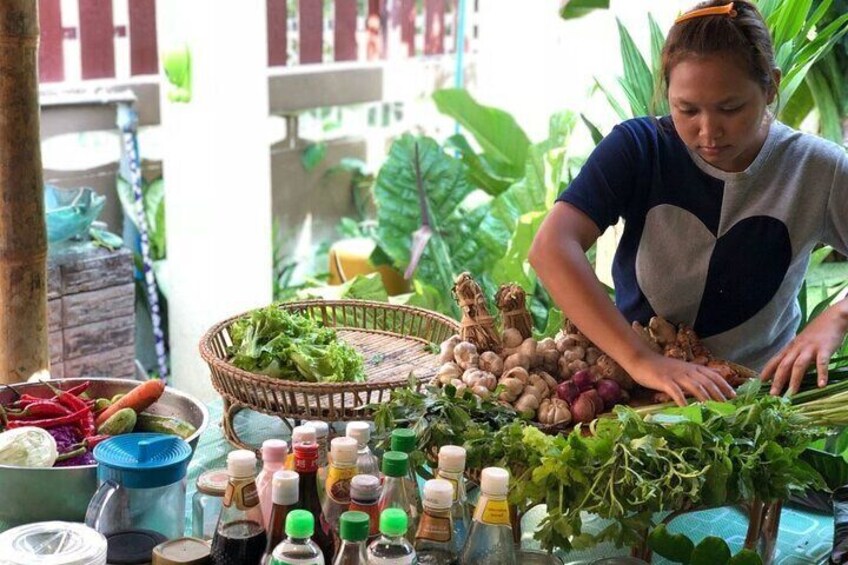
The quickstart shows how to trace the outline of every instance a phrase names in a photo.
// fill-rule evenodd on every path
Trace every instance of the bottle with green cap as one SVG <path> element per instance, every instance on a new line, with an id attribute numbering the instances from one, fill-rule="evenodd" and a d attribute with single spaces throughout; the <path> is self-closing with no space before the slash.
<path id="1" fill-rule="evenodd" d="M 334 561 L 332 565 L 363 565 L 367 564 L 366 543 L 370 528 L 370 518 L 365 512 L 347 511 L 340 516 L 340 535 L 342 543 Z"/>
<path id="2" fill-rule="evenodd" d="M 311 538 L 315 530 L 315 521 L 313 516 L 310 512 L 303 510 L 294 510 L 287 515 L 286 522 L 286 539 L 274 549 L 271 565 L 325 565 L 325 558 L 320 548 Z"/>
<path id="3" fill-rule="evenodd" d="M 372 542 L 367 548 L 367 565 L 415 565 L 417 561 L 415 549 L 405 536 L 409 526 L 407 515 L 403 510 L 396 508 L 389 508 L 382 512 L 380 518 L 380 528 L 381 536 Z"/>
<path id="4" fill-rule="evenodd" d="M 378 505 L 380 513 L 390 508 L 397 508 L 403 511 L 408 517 L 408 523 L 409 529 L 408 538 L 413 540 L 418 524 L 419 513 L 413 499 L 406 479 L 408 474 L 408 454 L 396 451 L 389 451 L 383 454 L 382 471 L 384 476 L 381 496 Z"/>
<path id="5" fill-rule="evenodd" d="M 417 437 L 415 431 L 410 428 L 399 428 L 392 431 L 391 438 L 391 451 L 396 451 L 406 453 L 409 457 L 417 449 Z M 407 483 L 409 492 L 420 516 L 422 510 L 422 502 L 419 490 L 418 480 L 412 460 L 410 459 L 407 475 L 405 479 Z"/>

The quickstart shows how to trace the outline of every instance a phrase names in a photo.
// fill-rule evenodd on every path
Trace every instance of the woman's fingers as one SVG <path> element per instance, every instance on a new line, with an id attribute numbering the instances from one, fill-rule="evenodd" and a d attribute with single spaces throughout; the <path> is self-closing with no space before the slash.
<path id="1" fill-rule="evenodd" d="M 669 381 L 664 388 L 664 392 L 669 395 L 674 402 L 679 406 L 686 406 L 687 403 L 684 392 L 682 390 L 674 381 Z"/>

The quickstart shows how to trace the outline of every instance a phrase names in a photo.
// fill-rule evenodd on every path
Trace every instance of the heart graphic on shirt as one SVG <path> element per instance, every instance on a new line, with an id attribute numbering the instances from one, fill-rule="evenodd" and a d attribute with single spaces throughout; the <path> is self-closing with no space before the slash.
<path id="1" fill-rule="evenodd" d="M 640 288 L 655 312 L 670 320 L 690 323 L 702 338 L 720 334 L 745 322 L 762 309 L 775 295 L 786 275 L 791 259 L 791 244 L 787 227 L 779 220 L 766 216 L 752 216 L 739 221 L 718 238 L 691 212 L 676 206 L 665 204 L 653 207 L 647 214 L 636 258 L 636 273 Z"/>

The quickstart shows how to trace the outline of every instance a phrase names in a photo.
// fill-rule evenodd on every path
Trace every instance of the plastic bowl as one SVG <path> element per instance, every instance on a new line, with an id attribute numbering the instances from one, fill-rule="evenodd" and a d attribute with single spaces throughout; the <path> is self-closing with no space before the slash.
<path id="1" fill-rule="evenodd" d="M 105 204 L 105 196 L 96 193 L 93 189 L 86 187 L 70 189 L 63 189 L 50 185 L 45 185 L 44 191 L 48 243 L 57 243 L 87 233 L 93 221 L 97 219 Z"/>
<path id="2" fill-rule="evenodd" d="M 0 465 L 0 531 L 19 525 L 43 521 L 59 520 L 82 523 L 90 499 L 96 490 L 96 465 L 52 468 L 25 468 Z M 181 418 L 194 426 L 198 430 L 186 440 L 194 451 L 200 436 L 208 425 L 209 415 L 204 404 L 186 393 L 167 387 L 163 395 L 147 412 L 159 415 Z M 86 379 L 57 379 L 50 382 L 65 389 L 88 380 L 91 384 L 88 390 L 91 397 L 108 397 L 127 392 L 139 384 L 136 380 L 107 378 Z M 22 383 L 14 385 L 16 391 L 49 398 L 53 394 L 48 387 L 38 383 Z M 15 396 L 10 389 L 0 386 L 0 403 L 5 404 L 14 400 Z"/>

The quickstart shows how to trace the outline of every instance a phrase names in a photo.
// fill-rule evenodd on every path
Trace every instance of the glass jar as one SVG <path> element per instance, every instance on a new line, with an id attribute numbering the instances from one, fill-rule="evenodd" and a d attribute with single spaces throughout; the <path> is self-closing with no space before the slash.
<path id="1" fill-rule="evenodd" d="M 192 537 L 209 540 L 213 537 L 221 510 L 223 506 L 223 499 L 228 481 L 227 469 L 214 469 L 202 473 L 197 479 L 195 492 L 192 499 Z"/>

